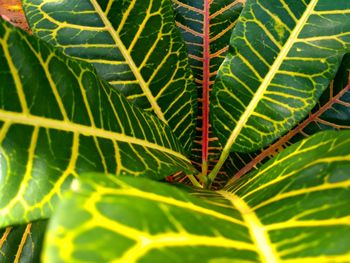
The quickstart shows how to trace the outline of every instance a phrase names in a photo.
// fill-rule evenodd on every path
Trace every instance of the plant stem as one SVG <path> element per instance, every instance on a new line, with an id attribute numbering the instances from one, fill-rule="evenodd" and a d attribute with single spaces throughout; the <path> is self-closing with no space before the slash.
<path id="1" fill-rule="evenodd" d="M 202 174 L 206 176 L 208 168 L 208 158 L 209 136 L 209 97 L 210 75 L 210 35 L 209 37 L 210 31 L 210 0 L 204 0 L 204 9 L 203 32 L 203 73 L 202 96 Z"/>
<path id="2" fill-rule="evenodd" d="M 226 145 L 226 146 L 223 150 L 218 161 L 214 167 L 213 169 L 208 176 L 208 179 L 206 183 L 206 188 L 209 189 L 210 189 L 212 183 L 215 179 L 218 173 L 229 155 L 230 151 L 230 147 L 226 147 L 229 145 Z M 230 144 L 229 146 L 231 146 Z"/>
<path id="3" fill-rule="evenodd" d="M 204 188 L 202 187 L 204 186 L 199 183 L 194 175 L 190 174 L 191 175 L 187 175 L 187 176 L 193 185 L 194 186 L 201 188 Z"/>

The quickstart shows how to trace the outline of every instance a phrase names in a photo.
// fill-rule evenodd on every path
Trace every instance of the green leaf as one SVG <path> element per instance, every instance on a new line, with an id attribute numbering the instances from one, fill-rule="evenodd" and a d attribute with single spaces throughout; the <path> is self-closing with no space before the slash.
<path id="1" fill-rule="evenodd" d="M 334 80 L 328 88 L 323 93 L 319 101 L 311 112 L 308 117 L 301 122 L 294 128 L 285 135 L 269 146 L 264 149 L 251 153 L 244 153 L 232 152 L 230 155 L 230 163 L 227 162 L 231 177 L 234 176 L 231 180 L 235 180 L 248 172 L 252 169 L 256 169 L 269 159 L 288 146 L 320 131 L 329 130 L 333 130 L 350 129 L 350 54 L 347 54 L 344 58 L 341 66 Z"/>
<path id="2" fill-rule="evenodd" d="M 0 262 L 4 263 L 25 262 L 32 263 L 40 262 L 40 256 L 44 237 L 44 233 L 46 229 L 47 221 L 37 221 L 25 225 L 9 227 L 4 229 L 0 230 Z"/>
<path id="3" fill-rule="evenodd" d="M 157 180 L 180 170 L 193 174 L 194 170 L 175 137 L 167 126 L 163 124 L 154 116 L 142 113 L 137 107 L 133 106 L 121 95 L 107 83 L 98 78 L 92 66 L 85 62 L 75 60 L 67 57 L 44 42 L 17 30 L 4 21 L 0 21 L 0 126 L 0 226 L 22 223 L 49 216 L 58 199 L 70 183 L 74 176 L 83 172 L 94 171 L 117 174 L 126 173 L 137 176 L 146 176 Z"/>
<path id="4" fill-rule="evenodd" d="M 228 0 L 216 0 L 212 1 L 204 0 L 172 0 L 175 11 L 175 15 L 176 23 L 184 39 L 189 51 L 189 61 L 199 89 L 198 96 L 202 97 L 202 91 L 201 86 L 204 89 L 212 85 L 215 79 L 215 73 L 224 59 L 227 51 L 230 37 L 232 30 L 236 24 L 239 15 L 242 9 L 245 0 L 232 1 Z"/>
<path id="5" fill-rule="evenodd" d="M 230 43 L 230 50 L 218 73 L 217 81 L 213 88 L 211 109 L 213 129 L 224 146 L 223 153 L 217 165 L 209 177 L 213 180 L 230 151 L 247 152 L 253 151 L 263 148 L 288 131 L 304 118 L 316 104 L 320 96 L 334 77 L 344 54 L 350 51 L 350 6 L 348 0 L 335 1 L 331 0 L 312 0 L 308 1 L 282 0 L 248 0 L 243 10 L 242 14 L 233 32 Z"/>
<path id="6" fill-rule="evenodd" d="M 316 107 L 312 110 L 311 115 L 315 115 L 316 112 L 323 112 L 316 119 L 313 123 L 313 125 L 308 125 L 303 131 L 307 134 L 312 134 L 318 131 L 322 130 L 335 129 L 335 130 L 342 129 L 350 129 L 350 54 L 347 54 L 343 60 L 343 64 L 338 73 L 334 81 L 330 87 L 322 95 Z"/>
<path id="7" fill-rule="evenodd" d="M 288 148 L 275 158 L 267 163 L 257 172 L 249 174 L 224 190 L 216 192 L 198 190 L 191 194 L 175 187 L 156 182 L 124 177 L 106 177 L 96 180 L 98 176 L 92 174 L 74 182 L 71 190 L 63 199 L 50 223 L 43 255 L 46 262 L 82 262 L 86 261 L 103 262 L 199 262 L 286 262 L 346 262 L 350 257 L 350 211 L 349 207 L 350 193 L 350 178 L 348 174 L 350 166 L 350 131 L 335 132 L 331 131 L 317 134 Z"/>
<path id="8" fill-rule="evenodd" d="M 195 79 L 197 86 L 198 102 L 197 131 L 193 146 L 191 158 L 204 175 L 214 166 L 214 161 L 218 159 L 221 149 L 217 138 L 212 132 L 209 122 L 209 114 L 210 92 L 215 79 L 216 73 L 224 59 L 227 51 L 232 28 L 236 25 L 237 19 L 242 9 L 242 4 L 245 0 L 232 1 L 230 0 L 216 0 L 212 1 L 208 0 L 172 0 L 175 10 L 175 17 L 176 23 L 187 45 L 189 53 L 189 60 Z"/>
<path id="9" fill-rule="evenodd" d="M 89 179 L 82 181 L 75 181 L 72 185 L 74 192 L 67 194 L 58 207 L 50 222 L 43 255 L 44 262 L 80 262 L 84 261 L 101 262 L 161 262 L 165 260 L 169 262 L 192 262 L 205 259 L 209 261 L 218 257 L 249 259 L 253 260 L 257 258 L 247 230 L 238 211 L 232 208 L 227 202 L 219 200 L 222 204 L 217 206 L 214 198 L 218 198 L 218 194 L 207 192 L 213 199 L 211 203 L 192 196 L 176 187 L 141 179 L 131 180 L 125 177 L 103 177 L 96 182 L 97 175 L 91 174 Z M 68 217 L 67 211 L 71 212 Z"/>
<path id="10" fill-rule="evenodd" d="M 36 0 L 22 0 L 25 12 L 33 33 L 48 42 L 62 49 L 64 53 L 84 60 L 93 63 L 99 74 L 112 85 L 119 90 L 131 101 L 143 109 L 152 110 L 163 121 L 169 125 L 187 150 L 190 148 L 194 131 L 196 108 L 196 93 L 187 58 L 186 47 L 182 40 L 173 20 L 173 12 L 170 0 L 116 0 L 68 0 L 58 1 Z"/>

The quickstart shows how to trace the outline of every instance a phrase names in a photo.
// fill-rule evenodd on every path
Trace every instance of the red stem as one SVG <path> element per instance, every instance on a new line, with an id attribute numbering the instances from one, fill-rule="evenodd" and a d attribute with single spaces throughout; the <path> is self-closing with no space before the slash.
<path id="1" fill-rule="evenodd" d="M 202 97 L 202 172 L 205 176 L 207 172 L 208 158 L 209 132 L 209 96 L 210 74 L 210 30 L 210 0 L 204 0 L 204 10 L 203 33 L 203 74 Z"/>
<path id="2" fill-rule="evenodd" d="M 317 111 L 313 114 L 310 114 L 310 116 L 293 130 L 288 133 L 275 143 L 262 152 L 256 157 L 235 174 L 233 178 L 236 180 L 248 172 L 254 167 L 268 156 L 277 150 L 279 147 L 287 142 L 294 136 L 300 132 L 309 124 L 314 121 L 324 113 L 328 109 L 342 97 L 346 92 L 350 90 L 350 80 L 349 84 L 336 95 L 334 97 L 332 93 L 332 85 L 330 88 L 331 92 L 330 96 L 330 100 Z"/>

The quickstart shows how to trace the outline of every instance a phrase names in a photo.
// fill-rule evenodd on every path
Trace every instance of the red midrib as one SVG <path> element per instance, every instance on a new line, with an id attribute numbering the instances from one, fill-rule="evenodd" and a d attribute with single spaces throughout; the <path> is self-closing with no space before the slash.
<path id="1" fill-rule="evenodd" d="M 207 174 L 208 157 L 209 135 L 209 96 L 210 74 L 210 35 L 209 37 L 210 31 L 210 0 L 204 0 L 204 10 L 203 33 L 203 76 L 202 99 L 202 172 Z"/>
<path id="2" fill-rule="evenodd" d="M 262 152 L 256 157 L 235 174 L 233 178 L 237 179 L 249 172 L 250 170 L 272 153 L 276 151 L 280 146 L 287 142 L 298 133 L 302 131 L 307 125 L 314 121 L 319 117 L 327 110 L 331 108 L 333 104 L 335 104 L 344 94 L 350 90 L 350 79 L 348 85 L 337 94 L 334 97 L 332 93 L 329 101 L 313 114 L 312 114 L 305 120 L 294 129 L 289 132 L 275 143 Z"/>

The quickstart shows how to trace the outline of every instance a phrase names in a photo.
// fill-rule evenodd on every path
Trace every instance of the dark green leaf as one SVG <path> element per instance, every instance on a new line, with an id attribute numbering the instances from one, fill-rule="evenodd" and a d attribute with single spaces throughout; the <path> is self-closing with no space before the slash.
<path id="1" fill-rule="evenodd" d="M 131 0 L 66 0 L 58 1 L 36 0 L 22 0 L 26 15 L 34 34 L 48 42 L 62 49 L 64 53 L 84 60 L 93 63 L 99 74 L 112 85 L 119 90 L 131 101 L 142 108 L 148 110 L 153 110 L 158 117 L 169 125 L 187 150 L 191 147 L 194 130 L 196 109 L 196 93 L 187 58 L 186 47 L 182 40 L 173 20 L 173 12 L 170 0 L 143 0 L 139 1 Z"/>
<path id="2" fill-rule="evenodd" d="M 218 68 L 225 58 L 232 29 L 235 25 L 238 17 L 242 9 L 242 5 L 246 0 L 239 0 L 235 1 L 227 0 L 173 0 L 173 4 L 175 9 L 175 17 L 177 25 L 187 45 L 189 53 L 189 61 L 192 68 L 197 85 L 198 103 L 197 131 L 193 146 L 191 159 L 205 175 L 214 165 L 214 161 L 219 157 L 221 150 L 218 139 L 212 132 L 209 122 L 209 114 L 210 90 L 214 82 Z"/>
<path id="3" fill-rule="evenodd" d="M 46 229 L 47 221 L 37 221 L 25 225 L 9 227 L 4 229 L 0 230 L 0 262 L 5 263 L 36 263 L 40 262 L 40 257 L 44 235 Z"/>
<path id="4" fill-rule="evenodd" d="M 350 129 L 350 53 L 344 57 L 344 58 L 341 66 L 334 80 L 329 87 L 325 90 L 317 104 L 307 118 L 300 123 L 292 130 L 271 145 L 262 150 L 247 154 L 234 152 L 230 154 L 230 162 L 227 162 L 231 177 L 234 175 L 233 181 L 234 180 L 248 172 L 253 168 L 257 169 L 261 164 L 271 158 L 283 149 L 288 146 L 317 132 L 327 130 L 331 130 Z"/>
<path id="5" fill-rule="evenodd" d="M 98 78 L 92 66 L 87 63 L 68 58 L 44 42 L 17 30 L 4 21 L 0 21 L 0 168 L 0 226 L 22 223 L 49 216 L 58 199 L 76 175 L 85 171 L 97 171 L 106 173 L 139 175 L 159 179 L 180 170 L 193 174 L 193 169 L 172 132 L 154 116 L 144 114 L 136 107 L 129 104 L 126 99 L 104 81 Z"/>
<path id="6" fill-rule="evenodd" d="M 219 71 L 217 83 L 214 87 L 212 103 L 213 123 L 215 131 L 225 145 L 225 151 L 232 150 L 246 152 L 255 150 L 267 145 L 294 126 L 305 117 L 317 102 L 318 98 L 327 87 L 334 76 L 344 54 L 350 51 L 350 3 L 346 0 L 339 1 L 327 0 L 311 0 L 306 2 L 291 0 L 278 1 L 272 0 L 249 0 L 246 5 L 239 22 L 235 28 L 230 42 L 231 50 Z"/>

